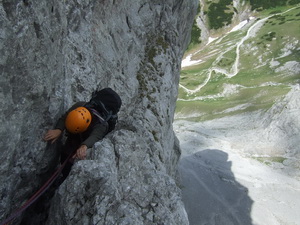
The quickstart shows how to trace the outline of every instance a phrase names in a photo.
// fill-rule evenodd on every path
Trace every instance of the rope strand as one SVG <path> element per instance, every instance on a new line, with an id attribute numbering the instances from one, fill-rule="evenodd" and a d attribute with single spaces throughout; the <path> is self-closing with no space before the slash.
<path id="1" fill-rule="evenodd" d="M 0 225 L 7 225 L 13 221 L 15 219 L 20 216 L 22 212 L 23 212 L 37 200 L 41 195 L 45 193 L 57 178 L 60 174 L 63 169 L 67 163 L 74 154 L 74 152 L 73 151 L 63 163 L 53 174 L 38 191 L 28 200 L 17 210 L 13 213 L 6 219 L 0 223 Z"/>

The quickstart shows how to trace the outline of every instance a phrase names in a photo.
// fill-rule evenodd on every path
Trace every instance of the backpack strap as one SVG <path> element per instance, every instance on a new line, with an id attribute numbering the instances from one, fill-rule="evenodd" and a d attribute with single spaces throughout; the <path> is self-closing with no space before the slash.
<path id="1" fill-rule="evenodd" d="M 94 115 L 98 118 L 101 123 L 103 123 L 107 122 L 100 114 L 98 111 L 92 108 L 89 108 L 89 109 L 93 114 Z"/>
<path id="2" fill-rule="evenodd" d="M 101 124 L 105 124 L 106 126 L 106 133 L 107 133 L 109 129 L 109 125 L 107 121 L 108 120 L 106 120 L 102 117 L 98 111 L 92 108 L 89 108 L 89 109 L 92 113 L 93 115 L 97 117 Z"/>

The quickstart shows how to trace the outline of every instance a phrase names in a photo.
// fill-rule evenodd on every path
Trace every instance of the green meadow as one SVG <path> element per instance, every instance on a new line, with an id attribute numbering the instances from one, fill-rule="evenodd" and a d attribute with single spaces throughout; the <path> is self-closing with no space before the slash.
<path id="1" fill-rule="evenodd" d="M 226 35 L 217 39 L 208 45 L 204 46 L 199 45 L 190 50 L 185 55 L 193 54 L 191 60 L 201 60 L 201 62 L 195 65 L 187 67 L 183 67 L 181 73 L 179 93 L 176 110 L 176 118 L 185 117 L 183 118 L 195 121 L 202 121 L 247 112 L 259 110 L 268 110 L 276 101 L 280 101 L 289 91 L 291 86 L 300 82 L 300 74 L 292 66 L 300 62 L 300 7 L 295 7 L 291 11 L 286 12 L 290 7 L 277 7 L 256 13 L 255 18 L 241 29 Z M 238 73 L 232 77 L 227 75 L 233 73 L 233 66 L 237 58 L 237 45 L 247 33 L 247 31 L 253 24 L 267 17 L 269 17 L 258 30 L 243 42 L 239 49 L 238 66 Z M 194 91 L 200 87 L 199 91 Z"/>

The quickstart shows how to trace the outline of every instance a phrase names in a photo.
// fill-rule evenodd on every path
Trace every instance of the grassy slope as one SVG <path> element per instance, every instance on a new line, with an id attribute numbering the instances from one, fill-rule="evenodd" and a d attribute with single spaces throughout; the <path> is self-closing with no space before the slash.
<path id="1" fill-rule="evenodd" d="M 226 77 L 223 73 L 212 72 L 209 82 L 197 92 L 189 95 L 183 88 L 179 88 L 179 98 L 176 111 L 177 116 L 189 117 L 194 120 L 206 120 L 239 113 L 262 109 L 265 110 L 271 107 L 274 102 L 278 100 L 290 90 L 290 85 L 299 82 L 300 74 L 295 74 L 289 73 L 286 69 L 281 72 L 279 68 L 287 62 L 294 61 L 300 61 L 300 42 L 299 22 L 300 20 L 300 7 L 284 14 L 278 16 L 274 16 L 268 19 L 254 37 L 248 38 L 240 48 L 240 56 L 239 71 L 237 75 L 231 78 Z M 201 64 L 184 68 L 182 71 L 180 84 L 189 89 L 194 89 L 208 78 L 209 71 L 212 67 L 230 71 L 236 56 L 236 51 L 235 44 L 245 36 L 250 24 L 246 28 L 229 34 L 221 39 L 215 41 L 193 55 L 192 60 L 204 60 Z M 275 9 L 262 11 L 260 15 L 256 15 L 257 19 L 271 15 L 272 12 L 283 12 L 289 8 L 280 7 Z"/>

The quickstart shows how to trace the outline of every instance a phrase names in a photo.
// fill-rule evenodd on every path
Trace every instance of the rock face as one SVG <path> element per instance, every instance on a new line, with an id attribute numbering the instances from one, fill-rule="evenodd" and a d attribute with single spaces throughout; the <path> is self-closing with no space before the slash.
<path id="1" fill-rule="evenodd" d="M 1 30 L 0 39 L 1 122 L 0 133 L 1 137 L 0 220 L 5 218 L 31 196 L 49 176 L 57 164 L 57 155 L 56 146 L 44 143 L 41 139 L 45 130 L 50 129 L 62 113 L 76 101 L 89 99 L 94 90 L 110 86 L 120 94 L 123 102 L 116 131 L 112 133 L 90 150 L 88 159 L 75 164 L 68 179 L 59 187 L 51 201 L 49 216 L 41 222 L 38 218 L 36 211 L 27 215 L 22 224 L 108 224 L 188 224 L 187 217 L 180 198 L 180 192 L 176 184 L 176 165 L 181 152 L 172 128 L 181 59 L 189 40 L 189 35 L 198 4 L 196 0 L 173 0 L 161 1 L 139 0 L 110 1 L 82 0 L 61 1 L 55 0 L 3 0 L 0 4 Z M 15 220 L 16 225 L 22 222 L 22 216 Z"/>

